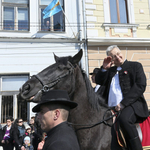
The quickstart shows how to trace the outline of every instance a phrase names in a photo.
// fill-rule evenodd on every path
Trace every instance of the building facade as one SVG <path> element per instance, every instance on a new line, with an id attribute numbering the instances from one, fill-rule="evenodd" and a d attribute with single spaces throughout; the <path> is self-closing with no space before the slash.
<path id="1" fill-rule="evenodd" d="M 143 64 L 145 73 L 147 78 L 147 87 L 144 95 L 150 108 L 150 23 L 150 0 L 76 0 L 78 1 L 70 0 L 59 0 L 61 6 L 63 10 L 49 18 L 43 19 L 43 11 L 53 0 L 0 0 L 0 46 L 0 109 L 1 107 L 0 116 L 0 123 L 6 123 L 6 117 L 10 115 L 14 117 L 14 119 L 21 117 L 26 121 L 33 115 L 32 108 L 35 104 L 33 103 L 28 103 L 20 101 L 17 97 L 19 90 L 23 83 L 29 79 L 32 75 L 36 74 L 46 67 L 54 63 L 53 53 L 59 56 L 66 56 L 70 55 L 72 56 L 77 53 L 81 49 L 83 49 L 82 68 L 88 73 L 92 71 L 96 67 L 101 67 L 103 60 L 106 56 L 105 51 L 109 45 L 118 45 L 123 52 L 125 58 L 129 60 L 141 62 Z"/>
<path id="2" fill-rule="evenodd" d="M 58 56 L 72 56 L 78 52 L 82 47 L 83 51 L 85 47 L 84 36 L 84 31 L 83 26 L 78 25 L 83 23 L 83 16 L 82 1 L 59 0 L 61 6 L 63 10 L 56 14 L 43 20 L 43 11 L 53 0 L 0 0 L 0 46 L 0 109 L 1 107 L 0 116 L 0 123 L 6 123 L 6 117 L 11 115 L 15 118 L 21 117 L 25 121 L 29 120 L 34 114 L 32 112 L 32 107 L 36 104 L 32 103 L 22 102 L 17 97 L 18 92 L 19 94 L 19 89 L 25 81 L 26 81 L 33 75 L 44 69 L 46 67 L 54 63 L 54 59 L 53 54 L 54 53 Z M 83 68 L 86 68 L 85 61 L 86 63 L 85 55 L 82 60 Z"/>
<path id="3" fill-rule="evenodd" d="M 146 90 L 144 94 L 150 109 L 150 23 L 150 0 L 93 0 L 86 0 L 85 2 L 87 26 L 88 51 L 88 55 L 89 69 L 90 73 L 95 67 L 99 67 L 101 66 L 106 55 L 105 51 L 108 46 L 113 45 L 118 45 L 122 51 L 124 55 L 125 59 L 142 63 L 147 79 L 147 86 Z"/>

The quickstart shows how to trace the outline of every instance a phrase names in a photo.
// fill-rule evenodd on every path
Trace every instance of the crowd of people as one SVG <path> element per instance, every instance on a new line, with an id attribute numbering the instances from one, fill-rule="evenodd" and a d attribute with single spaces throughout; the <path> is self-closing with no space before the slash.
<path id="1" fill-rule="evenodd" d="M 44 142 L 46 135 L 46 133 L 42 131 L 40 127 L 38 125 L 38 121 L 34 119 L 36 118 L 32 116 L 29 123 L 24 123 L 22 118 L 18 118 L 14 121 L 13 117 L 10 116 L 6 118 L 6 124 L 3 128 L 0 124 L 0 146 L 4 147 L 3 148 L 3 150 L 40 150 L 43 148 Z"/>

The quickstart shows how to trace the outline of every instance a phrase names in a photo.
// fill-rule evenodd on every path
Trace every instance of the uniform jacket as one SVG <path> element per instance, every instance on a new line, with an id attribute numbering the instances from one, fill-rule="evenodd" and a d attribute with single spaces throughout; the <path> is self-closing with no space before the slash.
<path id="1" fill-rule="evenodd" d="M 80 150 L 76 135 L 75 134 L 75 133 L 71 127 L 66 123 L 68 122 L 64 122 L 60 124 L 51 129 L 47 134 L 47 138 L 45 139 L 45 143 L 43 149 L 44 150 Z"/>
<path id="2" fill-rule="evenodd" d="M 122 92 L 123 96 L 123 100 L 120 102 L 126 107 L 130 105 L 132 106 L 137 116 L 145 118 L 148 117 L 148 109 L 147 104 L 143 95 L 144 92 L 146 87 L 146 77 L 144 73 L 142 65 L 138 62 L 134 62 L 128 61 L 126 60 L 120 67 L 123 69 L 119 71 L 119 79 L 120 85 Z M 105 85 L 105 90 L 103 95 L 106 99 L 108 103 L 108 98 L 111 81 L 117 71 L 117 67 L 115 66 L 110 68 L 105 72 L 101 72 L 103 71 L 101 69 L 96 75 L 95 79 L 96 83 L 101 85 Z"/>

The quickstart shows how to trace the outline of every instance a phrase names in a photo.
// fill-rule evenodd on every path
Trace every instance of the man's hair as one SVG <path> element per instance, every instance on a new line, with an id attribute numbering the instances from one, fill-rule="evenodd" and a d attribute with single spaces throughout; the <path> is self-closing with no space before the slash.
<path id="1" fill-rule="evenodd" d="M 60 109 L 60 110 L 62 113 L 62 119 L 63 121 L 67 121 L 69 115 L 69 111 L 65 109 Z"/>
<path id="2" fill-rule="evenodd" d="M 51 103 L 53 104 L 44 105 L 50 109 L 48 110 L 52 110 L 59 109 L 61 113 L 62 119 L 63 121 L 67 121 L 69 114 L 70 108 L 68 106 L 61 104 L 57 104 L 53 103 L 55 104 Z"/>
<path id="3" fill-rule="evenodd" d="M 35 116 L 32 116 L 31 119 L 35 120 Z"/>
<path id="4" fill-rule="evenodd" d="M 112 45 L 110 46 L 106 49 L 106 53 L 108 57 L 109 56 L 109 52 L 113 50 L 114 48 L 118 48 L 120 50 L 118 46 L 116 45 Z"/>
<path id="5" fill-rule="evenodd" d="M 13 117 L 12 116 L 8 116 L 6 119 L 6 121 L 9 120 L 14 121 Z"/>

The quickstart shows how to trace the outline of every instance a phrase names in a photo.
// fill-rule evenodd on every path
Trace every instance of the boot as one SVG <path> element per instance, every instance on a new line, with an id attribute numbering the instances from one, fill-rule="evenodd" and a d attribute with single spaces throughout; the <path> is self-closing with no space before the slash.
<path id="1" fill-rule="evenodd" d="M 131 150 L 143 150 L 140 139 L 138 138 L 140 137 L 136 137 L 133 139 L 129 140 L 129 142 Z"/>

